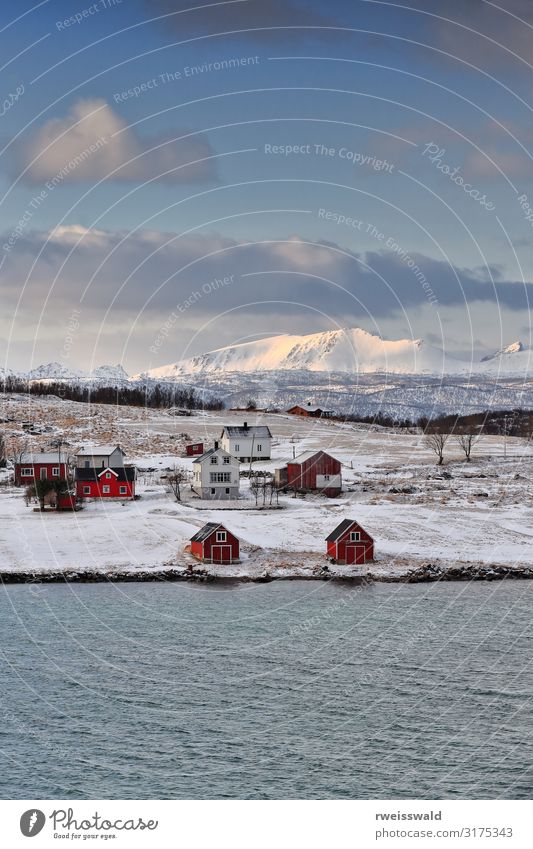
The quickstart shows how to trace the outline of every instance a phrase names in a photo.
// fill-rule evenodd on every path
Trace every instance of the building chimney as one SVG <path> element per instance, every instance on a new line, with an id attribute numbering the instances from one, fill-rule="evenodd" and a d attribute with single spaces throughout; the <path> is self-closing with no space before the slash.
<path id="1" fill-rule="evenodd" d="M 219 442 L 218 441 L 214 441 L 214 450 L 218 450 L 219 446 Z"/>

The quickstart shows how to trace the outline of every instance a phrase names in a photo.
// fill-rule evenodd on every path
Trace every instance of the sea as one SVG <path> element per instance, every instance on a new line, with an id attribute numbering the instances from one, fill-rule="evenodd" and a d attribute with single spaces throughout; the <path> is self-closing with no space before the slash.
<path id="1" fill-rule="evenodd" d="M 293 580 L 267 583 L 129 583 L 4 585 L 0 590 L 0 798 L 7 799 L 364 799 L 410 798 L 527 799 L 532 793 L 532 657 L 531 620 L 533 581 L 354 585 L 350 583 Z"/>

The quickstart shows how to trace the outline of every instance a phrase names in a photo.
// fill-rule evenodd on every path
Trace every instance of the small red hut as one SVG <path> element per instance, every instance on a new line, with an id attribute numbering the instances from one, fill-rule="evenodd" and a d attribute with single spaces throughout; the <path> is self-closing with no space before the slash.
<path id="1" fill-rule="evenodd" d="M 326 539 L 327 543 L 327 554 L 339 565 L 360 565 L 373 560 L 374 556 L 374 543 L 373 539 L 356 520 L 344 519 Z"/>
<path id="2" fill-rule="evenodd" d="M 186 456 L 199 456 L 203 455 L 204 451 L 204 442 L 198 442 L 186 445 Z"/>
<path id="3" fill-rule="evenodd" d="M 238 539 L 221 524 L 217 523 L 206 523 L 191 539 L 191 553 L 202 562 L 220 564 L 230 564 L 239 561 L 239 554 L 240 544 Z"/>

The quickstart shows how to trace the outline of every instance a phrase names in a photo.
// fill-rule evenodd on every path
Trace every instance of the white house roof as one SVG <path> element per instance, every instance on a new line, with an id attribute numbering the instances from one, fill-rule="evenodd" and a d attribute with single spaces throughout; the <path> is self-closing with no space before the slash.
<path id="1" fill-rule="evenodd" d="M 233 456 L 220 447 L 216 448 L 213 447 L 205 452 L 201 455 L 196 457 L 193 461 L 193 465 L 196 463 L 200 463 L 204 461 L 212 455 L 217 454 L 230 457 L 233 462 L 236 459 Z"/>
<path id="2" fill-rule="evenodd" d="M 77 456 L 86 456 L 90 457 L 95 456 L 109 456 L 117 449 L 124 455 L 125 452 L 121 449 L 120 445 L 99 445 L 97 446 L 91 446 L 86 448 L 82 448 L 77 452 Z"/>
<path id="3" fill-rule="evenodd" d="M 272 434 L 268 426 L 260 425 L 251 425 L 246 427 L 242 426 L 225 426 L 222 433 L 227 435 L 231 438 L 239 436 L 240 437 L 250 437 L 271 438 Z"/>
<path id="4" fill-rule="evenodd" d="M 58 452 L 25 452 L 20 455 L 19 462 L 32 464 L 37 463 L 64 463 L 68 460 L 66 454 L 62 455 L 61 460 Z"/>

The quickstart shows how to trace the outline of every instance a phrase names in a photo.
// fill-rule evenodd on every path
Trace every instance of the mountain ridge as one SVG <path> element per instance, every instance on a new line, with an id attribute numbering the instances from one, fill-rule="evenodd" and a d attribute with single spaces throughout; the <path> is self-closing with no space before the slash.
<path id="1" fill-rule="evenodd" d="M 294 370 L 316 372 L 370 374 L 375 373 L 435 375 L 489 374 L 493 373 L 527 375 L 532 363 L 531 349 L 527 349 L 522 342 L 516 342 L 479 361 L 462 360 L 421 339 L 385 340 L 381 337 L 359 328 L 342 329 L 298 336 L 285 334 L 223 347 L 134 375 L 132 379 L 173 380 L 198 374 L 214 376 L 228 372 L 253 372 Z"/>

